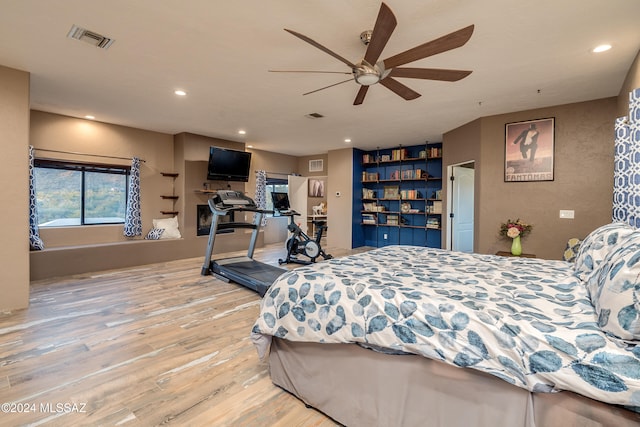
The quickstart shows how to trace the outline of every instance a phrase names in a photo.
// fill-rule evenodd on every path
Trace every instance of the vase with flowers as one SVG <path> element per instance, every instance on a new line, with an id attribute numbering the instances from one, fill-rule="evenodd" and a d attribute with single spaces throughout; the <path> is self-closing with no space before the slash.
<path id="1" fill-rule="evenodd" d="M 511 251 L 512 255 L 516 256 L 520 256 L 522 253 L 521 238 L 524 237 L 531 232 L 533 226 L 524 222 L 519 219 L 513 220 L 510 219 L 500 225 L 500 234 L 505 237 L 512 239 L 512 244 Z"/>

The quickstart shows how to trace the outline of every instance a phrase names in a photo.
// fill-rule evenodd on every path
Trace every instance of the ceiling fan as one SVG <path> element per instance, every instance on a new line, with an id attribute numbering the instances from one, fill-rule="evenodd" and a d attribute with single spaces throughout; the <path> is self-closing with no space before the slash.
<path id="1" fill-rule="evenodd" d="M 303 94 L 306 95 L 354 80 L 361 85 L 354 101 L 354 105 L 361 105 L 367 93 L 369 86 L 379 83 L 406 100 L 412 100 L 422 96 L 399 81 L 395 78 L 410 78 L 445 81 L 457 81 L 469 75 L 471 71 L 445 69 L 399 67 L 408 63 L 441 53 L 463 46 L 470 38 L 474 29 L 474 24 L 395 55 L 378 62 L 378 60 L 397 24 L 395 16 L 386 4 L 382 2 L 373 31 L 364 31 L 360 37 L 367 46 L 364 57 L 359 63 L 353 63 L 310 38 L 293 30 L 285 29 L 289 33 L 312 45 L 342 62 L 351 68 L 351 72 L 313 71 L 285 71 L 269 70 L 273 72 L 298 72 L 352 74 L 352 78 Z"/>

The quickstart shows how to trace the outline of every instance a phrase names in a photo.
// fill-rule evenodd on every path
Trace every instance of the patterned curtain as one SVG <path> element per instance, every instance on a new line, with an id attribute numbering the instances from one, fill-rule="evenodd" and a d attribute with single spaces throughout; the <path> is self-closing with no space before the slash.
<path id="1" fill-rule="evenodd" d="M 256 172 L 256 185 L 255 200 L 256 204 L 259 209 L 266 209 L 267 205 L 266 194 L 266 188 L 267 176 L 266 171 L 260 170 Z M 263 214 L 261 226 L 266 226 L 267 222 L 267 218 Z"/>
<path id="2" fill-rule="evenodd" d="M 640 88 L 630 92 L 629 107 L 629 117 L 616 119 L 615 128 L 616 139 L 615 144 L 615 155 L 613 205 L 613 213 L 612 218 L 614 222 L 618 221 L 625 222 L 636 228 L 640 228 Z"/>
<path id="3" fill-rule="evenodd" d="M 125 216 L 124 233 L 125 236 L 130 237 L 142 235 L 142 226 L 140 206 L 140 159 L 136 157 L 133 157 L 131 170 L 130 174 L 127 203 Z"/>
<path id="4" fill-rule="evenodd" d="M 29 234 L 30 250 L 44 250 L 44 244 L 39 235 L 38 226 L 37 204 L 34 171 L 34 150 L 33 146 L 29 146 L 29 181 L 30 203 L 29 214 L 30 232 Z"/>

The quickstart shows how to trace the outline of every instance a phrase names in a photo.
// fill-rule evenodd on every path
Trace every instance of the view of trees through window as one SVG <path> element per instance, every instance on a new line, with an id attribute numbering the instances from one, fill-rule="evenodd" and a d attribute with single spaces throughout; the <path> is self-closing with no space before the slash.
<path id="1" fill-rule="evenodd" d="M 282 192 L 287 193 L 288 191 L 288 184 L 268 184 L 266 187 L 267 193 L 266 198 L 267 210 L 273 210 L 273 201 L 271 195 L 272 192 Z"/>
<path id="2" fill-rule="evenodd" d="M 93 224 L 123 223 L 126 209 L 127 179 L 126 170 L 103 172 L 90 171 L 80 168 L 80 170 L 46 167 L 34 167 L 39 227 Z"/>

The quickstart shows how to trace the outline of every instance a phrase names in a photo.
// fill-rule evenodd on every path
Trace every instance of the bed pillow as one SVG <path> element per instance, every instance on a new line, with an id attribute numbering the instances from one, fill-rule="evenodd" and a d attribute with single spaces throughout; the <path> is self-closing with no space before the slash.
<path id="1" fill-rule="evenodd" d="M 181 238 L 180 232 L 178 228 L 178 221 L 176 215 L 175 217 L 163 219 L 153 219 L 153 228 L 160 229 L 161 227 L 165 231 L 161 234 L 160 239 L 170 239 Z"/>
<path id="2" fill-rule="evenodd" d="M 150 240 L 156 240 L 160 239 L 164 231 L 164 229 L 160 228 L 152 228 L 148 233 L 145 238 L 145 239 Z"/>
<path id="3" fill-rule="evenodd" d="M 614 246 L 634 232 L 634 229 L 626 223 L 618 222 L 603 225 L 592 232 L 581 242 L 575 261 L 575 275 L 580 279 L 586 282 L 591 274 L 598 268 L 613 246 Z"/>
<path id="4" fill-rule="evenodd" d="M 624 340 L 640 340 L 640 233 L 636 233 L 614 248 L 603 262 L 599 270 L 589 281 L 589 292 L 597 314 L 599 326 L 605 333 Z"/>
<path id="5" fill-rule="evenodd" d="M 582 241 L 577 238 L 572 238 L 568 241 L 563 253 L 562 260 L 569 262 L 574 262 L 576 258 L 579 249 Z"/>

